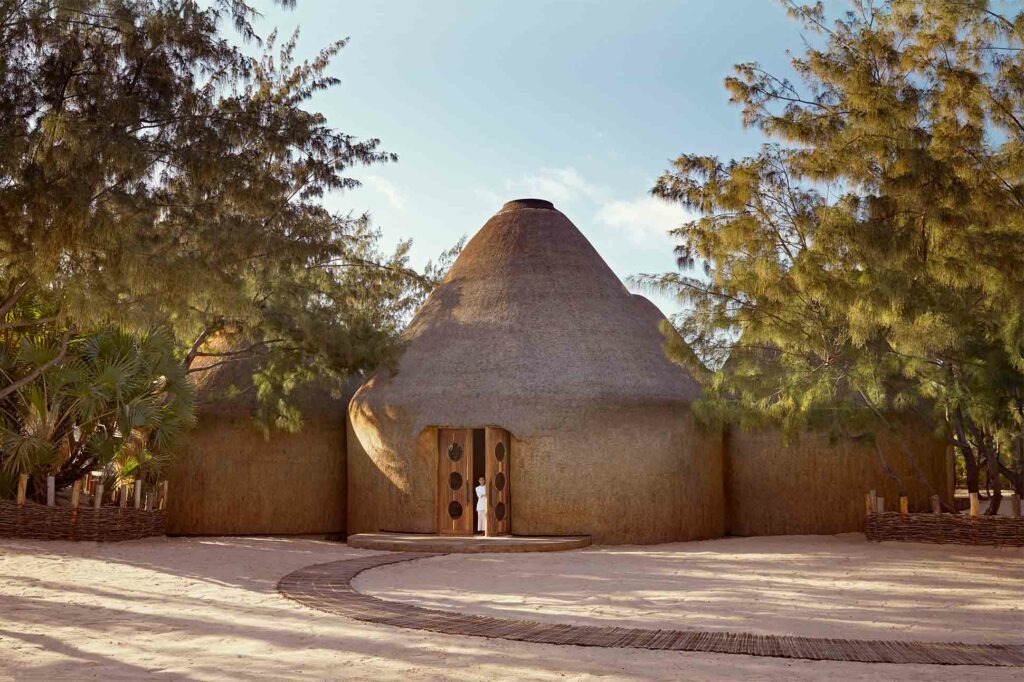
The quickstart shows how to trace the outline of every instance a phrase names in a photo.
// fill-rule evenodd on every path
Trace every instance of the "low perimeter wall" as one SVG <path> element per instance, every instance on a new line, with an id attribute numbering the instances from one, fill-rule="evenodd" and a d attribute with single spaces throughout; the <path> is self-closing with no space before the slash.
<path id="1" fill-rule="evenodd" d="M 865 532 L 868 539 L 874 541 L 894 540 L 909 542 L 926 542 L 948 544 L 1011 546 L 1024 546 L 1024 517 L 977 516 L 973 517 L 954 514 L 908 514 L 904 516 L 896 512 L 869 514 L 866 519 Z"/>
<path id="2" fill-rule="evenodd" d="M 34 503 L 17 504 L 10 501 L 0 500 L 0 537 L 27 539 L 104 541 L 108 542 L 128 540 L 163 535 L 165 531 L 165 512 L 161 510 L 148 511 L 143 509 L 112 507 L 90 508 L 50 507 Z"/>

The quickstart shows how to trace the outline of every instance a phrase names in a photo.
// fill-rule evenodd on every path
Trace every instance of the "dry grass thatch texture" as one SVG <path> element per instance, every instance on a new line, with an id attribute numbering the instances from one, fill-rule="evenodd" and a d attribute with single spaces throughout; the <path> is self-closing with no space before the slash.
<path id="1" fill-rule="evenodd" d="M 436 427 L 500 427 L 512 433 L 512 532 L 519 534 L 591 534 L 596 542 L 655 542 L 712 537 L 722 533 L 721 452 L 719 435 L 699 433 L 689 415 L 689 402 L 700 394 L 697 382 L 663 353 L 662 314 L 647 299 L 630 294 L 578 229 L 546 201 L 522 200 L 507 203 L 471 240 L 442 283 L 409 324 L 397 372 L 381 371 L 359 389 L 349 407 L 350 532 L 387 530 L 429 532 L 435 530 L 437 465 Z"/>
<path id="2" fill-rule="evenodd" d="M 651 543 L 719 537 L 724 531 L 721 441 L 716 433 L 704 432 L 681 408 L 652 406 L 627 409 L 589 410 L 566 422 L 562 428 L 523 439 L 513 436 L 511 455 L 511 531 L 518 535 L 591 535 L 596 543 Z M 349 437 L 349 533 L 384 531 L 436 532 L 437 428 L 428 428 L 413 438 L 407 437 L 401 412 L 385 416 L 362 412 L 353 404 Z"/>
<path id="3" fill-rule="evenodd" d="M 859 531 L 864 528 L 864 492 L 874 488 L 890 508 L 896 508 L 899 496 L 896 484 L 884 474 L 872 445 L 847 441 L 830 444 L 826 435 L 818 433 L 802 433 L 797 440 L 786 445 L 780 432 L 768 428 L 749 432 L 732 427 L 726 435 L 726 471 L 727 527 L 731 535 L 829 534 Z M 890 465 L 903 479 L 912 511 L 930 510 L 930 497 L 933 492 L 945 501 L 951 502 L 947 474 L 947 447 L 923 426 L 904 426 L 902 441 L 916 457 L 920 467 L 934 490 L 929 490 L 917 477 L 903 450 L 892 436 L 881 434 L 878 442 Z"/>
<path id="4" fill-rule="evenodd" d="M 294 434 L 273 431 L 267 440 L 249 418 L 203 415 L 192 433 L 184 450 L 169 470 L 168 533 L 182 535 L 284 534 L 345 533 L 346 458 L 344 422 L 340 408 L 337 419 L 309 418 L 301 432 Z"/>
<path id="5" fill-rule="evenodd" d="M 200 404 L 198 424 L 168 471 L 169 490 L 167 529 L 172 535 L 345 534 L 347 481 L 344 410 L 355 387 L 354 383 L 337 395 L 321 384 L 300 386 L 292 397 L 303 413 L 303 428 L 295 434 L 273 429 L 267 438 L 252 420 L 258 407 L 253 376 L 263 360 L 263 353 L 218 365 L 194 375 Z M 217 364 L 219 357 L 200 358 L 196 366 Z M 214 341 L 210 346 L 221 351 L 231 349 L 225 341 Z"/>

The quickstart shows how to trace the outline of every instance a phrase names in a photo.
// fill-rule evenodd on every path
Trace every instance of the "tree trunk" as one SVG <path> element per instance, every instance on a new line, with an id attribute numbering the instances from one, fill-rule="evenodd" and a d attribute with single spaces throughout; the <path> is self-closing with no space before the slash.
<path id="1" fill-rule="evenodd" d="M 876 440 L 874 443 L 874 448 L 879 459 L 884 473 L 888 477 L 896 483 L 900 498 L 901 497 L 906 496 L 906 490 L 903 481 L 895 471 L 891 468 L 886 459 L 883 452 L 877 442 Z"/>
<path id="2" fill-rule="evenodd" d="M 1002 494 L 1002 487 L 999 457 L 997 446 L 986 444 L 987 474 L 988 482 L 991 488 L 991 492 L 989 506 L 984 515 L 997 515 L 1000 507 Z"/>
<path id="3" fill-rule="evenodd" d="M 979 469 L 976 456 L 967 439 L 964 428 L 964 417 L 959 407 L 954 410 L 953 419 L 953 424 L 956 435 L 957 447 L 961 452 L 964 460 L 965 470 L 965 475 L 968 492 L 979 493 Z"/>

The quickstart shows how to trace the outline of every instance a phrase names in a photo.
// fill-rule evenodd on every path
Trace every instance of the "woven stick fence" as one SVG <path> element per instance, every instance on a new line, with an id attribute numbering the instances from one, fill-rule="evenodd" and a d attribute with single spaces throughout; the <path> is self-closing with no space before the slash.
<path id="1" fill-rule="evenodd" d="M 989 516 L 970 517 L 952 514 L 910 514 L 904 517 L 898 512 L 873 513 L 866 518 L 865 533 L 868 539 L 874 541 L 893 540 L 909 542 L 924 542 L 950 544 L 1012 546 L 1024 546 L 1024 518 Z"/>
<path id="2" fill-rule="evenodd" d="M 1024 546 L 1024 519 L 1020 514 L 1020 502 L 1015 494 L 1010 501 L 1013 516 L 994 516 L 980 515 L 976 493 L 971 495 L 969 503 L 970 515 L 942 513 L 936 496 L 932 501 L 933 513 L 908 513 L 906 498 L 900 498 L 900 512 L 884 512 L 884 501 L 872 491 L 866 495 L 866 509 L 865 534 L 868 540 L 879 541 L 891 540 L 909 542 L 922 542 L 946 544 L 1011 546 L 1016 547 Z"/>
<path id="3" fill-rule="evenodd" d="M 161 509 L 155 510 L 137 509 L 129 507 L 81 507 L 77 508 L 49 506 L 28 502 L 20 505 L 10 501 L 0 500 L 0 537 L 52 540 L 79 540 L 113 542 L 165 534 L 165 511 Z"/>

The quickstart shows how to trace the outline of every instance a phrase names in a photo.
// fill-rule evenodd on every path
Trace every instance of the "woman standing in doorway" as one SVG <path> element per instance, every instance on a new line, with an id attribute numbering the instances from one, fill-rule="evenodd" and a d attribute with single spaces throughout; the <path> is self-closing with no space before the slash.
<path id="1" fill-rule="evenodd" d="M 487 509 L 487 491 L 484 477 L 480 477 L 475 491 L 477 497 L 476 508 L 478 517 L 477 522 L 477 531 L 486 533 Z"/>

